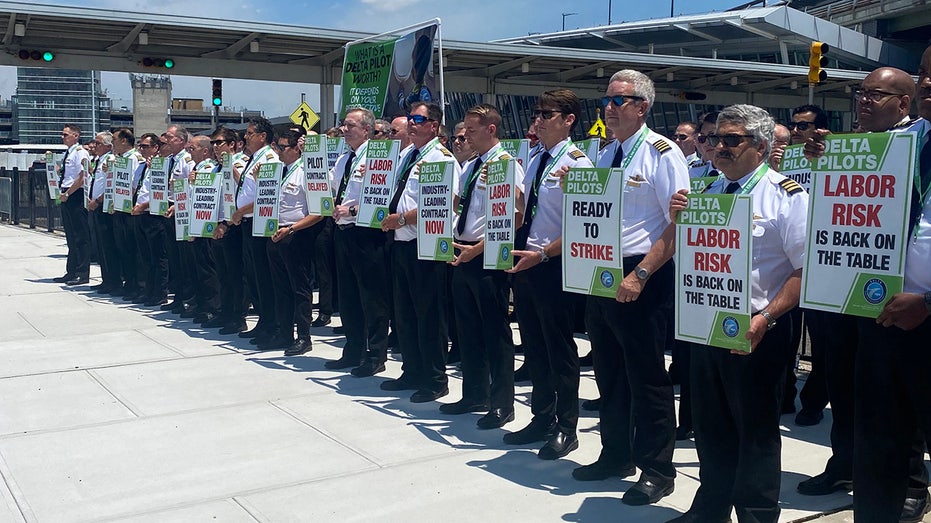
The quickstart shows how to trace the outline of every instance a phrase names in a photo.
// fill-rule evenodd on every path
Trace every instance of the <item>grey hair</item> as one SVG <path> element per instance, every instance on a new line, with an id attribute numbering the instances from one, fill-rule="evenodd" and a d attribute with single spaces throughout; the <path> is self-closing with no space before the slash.
<path id="1" fill-rule="evenodd" d="M 374 134 L 375 117 L 373 112 L 369 109 L 364 107 L 352 107 L 347 109 L 346 114 L 353 112 L 357 112 L 361 114 L 361 121 L 363 126 L 367 126 L 369 130 L 368 135 L 370 139 Z"/>
<path id="2" fill-rule="evenodd" d="M 98 132 L 95 138 L 99 139 L 104 145 L 110 146 L 112 145 L 113 137 L 112 133 L 108 132 L 108 131 Z"/>
<path id="3" fill-rule="evenodd" d="M 743 126 L 748 134 L 753 136 L 753 140 L 755 144 L 765 143 L 766 147 L 765 153 L 767 157 L 771 151 L 775 125 L 775 121 L 767 111 L 759 107 L 746 104 L 735 104 L 722 109 L 717 119 L 716 125 L 719 126 L 723 123 L 732 123 Z"/>
<path id="4" fill-rule="evenodd" d="M 633 85 L 634 89 L 633 95 L 644 98 L 648 104 L 647 111 L 653 106 L 655 99 L 655 90 L 653 81 L 646 75 L 638 71 L 630 69 L 624 69 L 613 74 L 608 84 L 619 81 L 628 82 Z"/>

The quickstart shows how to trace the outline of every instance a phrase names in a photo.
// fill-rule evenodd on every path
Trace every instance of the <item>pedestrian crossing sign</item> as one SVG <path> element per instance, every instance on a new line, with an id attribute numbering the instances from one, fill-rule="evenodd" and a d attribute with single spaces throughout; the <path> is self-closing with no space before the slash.
<path id="1" fill-rule="evenodd" d="M 290 116 L 290 120 L 296 125 L 302 126 L 308 133 L 319 122 L 320 118 L 311 108 L 307 103 L 302 101 L 298 107 Z"/>

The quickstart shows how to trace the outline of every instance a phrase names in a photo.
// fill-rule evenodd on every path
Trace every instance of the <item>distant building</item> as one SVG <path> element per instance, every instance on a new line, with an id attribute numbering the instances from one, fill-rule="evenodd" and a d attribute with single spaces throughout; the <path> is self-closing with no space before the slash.
<path id="1" fill-rule="evenodd" d="M 97 132 L 110 128 L 110 101 L 102 90 L 99 71 L 18 67 L 17 72 L 17 89 L 13 101 L 13 123 L 12 134 L 19 143 L 56 144 L 61 142 L 60 132 L 63 124 L 72 123 L 81 126 L 84 136 L 92 136 Z"/>

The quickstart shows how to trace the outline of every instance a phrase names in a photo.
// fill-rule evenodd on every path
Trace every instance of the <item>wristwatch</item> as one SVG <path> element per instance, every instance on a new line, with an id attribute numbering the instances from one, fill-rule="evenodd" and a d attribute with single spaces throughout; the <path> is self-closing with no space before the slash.
<path id="1" fill-rule="evenodd" d="M 767 323 L 767 331 L 772 330 L 776 325 L 776 321 L 769 312 L 765 310 L 760 310 L 759 315 L 763 316 Z"/>
<path id="2" fill-rule="evenodd" d="M 405 226 L 406 224 L 407 223 L 403 213 L 399 213 L 398 224 L 400 226 Z"/>
<path id="3" fill-rule="evenodd" d="M 548 262 L 550 259 L 550 257 L 546 254 L 545 250 L 542 249 L 539 251 L 541 255 L 541 263 L 544 262 Z"/>
<path id="4" fill-rule="evenodd" d="M 293 225 L 289 225 L 288 228 L 288 233 L 289 235 L 293 235 L 295 232 Z"/>
<path id="5" fill-rule="evenodd" d="M 651 273 L 648 269 L 638 266 L 635 269 L 635 274 L 640 281 L 645 281 L 649 278 Z"/>
<path id="6" fill-rule="evenodd" d="M 350 206 L 349 209 L 349 214 L 354 217 L 357 215 L 357 211 L 355 206 Z"/>

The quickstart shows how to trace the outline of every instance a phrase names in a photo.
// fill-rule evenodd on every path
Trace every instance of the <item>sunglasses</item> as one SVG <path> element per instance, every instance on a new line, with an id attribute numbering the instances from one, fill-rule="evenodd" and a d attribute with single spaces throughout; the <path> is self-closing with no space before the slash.
<path id="1" fill-rule="evenodd" d="M 158 144 L 139 144 L 139 146 L 137 146 L 141 149 L 156 148 L 160 145 Z"/>
<path id="2" fill-rule="evenodd" d="M 800 131 L 807 131 L 810 127 L 814 128 L 814 122 L 794 122 L 785 124 L 787 128 L 791 131 L 796 129 L 796 128 Z"/>
<path id="3" fill-rule="evenodd" d="M 642 101 L 646 100 L 642 97 L 633 95 L 615 95 L 613 96 L 606 96 L 601 99 L 603 107 L 607 107 L 611 103 L 618 107 L 622 105 L 628 101 Z"/>
<path id="4" fill-rule="evenodd" d="M 456 142 L 464 142 L 466 141 L 466 137 L 464 135 L 460 135 L 458 136 L 454 136 L 453 139 Z"/>
<path id="5" fill-rule="evenodd" d="M 867 101 L 877 103 L 888 97 L 895 96 L 905 96 L 905 94 L 899 93 L 895 93 L 879 90 L 873 90 L 855 89 L 853 92 L 853 96 L 854 100 L 863 101 Z"/>
<path id="6" fill-rule="evenodd" d="M 533 119 L 540 118 L 544 120 L 548 120 L 552 118 L 557 114 L 564 114 L 564 111 L 554 110 L 541 110 L 537 109 L 539 110 L 534 110 L 531 114 Z"/>
<path id="7" fill-rule="evenodd" d="M 674 134 L 670 137 L 675 141 L 683 141 L 687 140 L 690 136 L 691 135 L 681 134 Z"/>
<path id="8" fill-rule="evenodd" d="M 220 139 L 218 140 L 211 140 L 210 144 L 214 146 L 226 144 L 231 142 L 231 140 Z"/>
<path id="9" fill-rule="evenodd" d="M 744 135 L 738 134 L 718 135 L 712 134 L 706 136 L 707 141 L 712 147 L 716 147 L 719 143 L 723 143 L 725 147 L 733 148 L 741 144 L 746 139 L 755 137 L 752 135 Z"/>
<path id="10" fill-rule="evenodd" d="M 407 118 L 409 123 L 422 124 L 429 121 L 437 121 L 426 116 L 418 115 L 408 115 Z"/>

